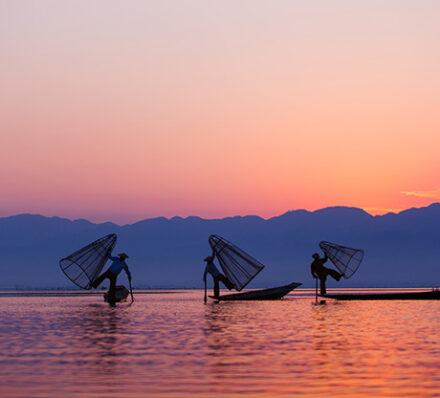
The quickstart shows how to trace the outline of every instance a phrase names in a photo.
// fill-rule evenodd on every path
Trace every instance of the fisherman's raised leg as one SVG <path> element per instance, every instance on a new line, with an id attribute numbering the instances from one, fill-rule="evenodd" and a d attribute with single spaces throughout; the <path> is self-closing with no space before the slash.
<path id="1" fill-rule="evenodd" d="M 334 279 L 337 281 L 339 281 L 341 279 L 342 275 L 338 272 L 335 270 L 327 268 L 328 272 L 328 276 L 329 275 Z"/>
<path id="2" fill-rule="evenodd" d="M 230 290 L 234 288 L 234 285 L 222 274 L 220 274 L 218 278 L 228 289 L 229 290 Z"/>
<path id="3" fill-rule="evenodd" d="M 105 279 L 109 277 L 109 272 L 108 270 L 102 274 L 91 283 L 91 286 L 96 289 L 104 280 Z"/>

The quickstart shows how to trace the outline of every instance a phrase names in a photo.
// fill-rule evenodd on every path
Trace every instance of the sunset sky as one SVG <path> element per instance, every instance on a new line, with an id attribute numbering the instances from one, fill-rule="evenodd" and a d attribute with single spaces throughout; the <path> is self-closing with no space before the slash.
<path id="1" fill-rule="evenodd" d="M 440 0 L 404 0 L 210 1 L 202 0 L 150 1 L 72 0 L 36 1 L 0 0 L 0 185 L 0 216 L 30 213 L 122 223 L 158 216 L 195 215 L 207 218 L 254 214 L 267 218 L 300 208 L 311 210 L 334 205 L 357 206 L 375 215 L 440 201 Z"/>

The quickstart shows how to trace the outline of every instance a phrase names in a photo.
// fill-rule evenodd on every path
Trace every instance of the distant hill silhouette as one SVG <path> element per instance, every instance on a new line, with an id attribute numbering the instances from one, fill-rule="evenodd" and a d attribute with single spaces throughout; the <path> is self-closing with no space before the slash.
<path id="1" fill-rule="evenodd" d="M 343 280 L 339 283 L 330 280 L 329 287 L 355 287 L 440 286 L 440 204 L 436 203 L 427 207 L 410 209 L 397 214 L 392 213 L 381 216 L 372 216 L 360 209 L 343 207 L 332 207 L 311 212 L 303 210 L 291 211 L 280 216 L 265 220 L 256 216 L 234 217 L 210 220 L 194 217 L 154 218 L 123 226 L 110 223 L 95 224 L 85 220 L 72 221 L 64 218 L 25 214 L 0 219 L 0 288 L 65 288 L 74 286 L 59 269 L 58 260 L 97 238 L 115 232 L 118 236 L 116 250 L 122 250 L 130 254 L 129 264 L 133 274 L 135 287 L 202 287 L 203 258 L 210 253 L 208 235 L 217 234 L 230 240 L 267 266 L 248 287 L 267 287 L 294 281 L 301 282 L 307 287 L 313 287 L 313 280 L 310 274 L 311 255 L 318 250 L 319 241 L 326 240 L 366 250 L 364 261 L 357 273 L 349 280 Z"/>

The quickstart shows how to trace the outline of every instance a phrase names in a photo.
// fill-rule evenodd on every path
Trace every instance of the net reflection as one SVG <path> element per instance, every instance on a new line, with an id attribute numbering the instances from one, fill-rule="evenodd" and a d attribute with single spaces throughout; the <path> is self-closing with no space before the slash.
<path id="1" fill-rule="evenodd" d="M 64 356 L 72 361 L 72 365 L 78 366 L 78 372 L 87 368 L 87 374 L 99 379 L 103 376 L 113 376 L 126 372 L 130 364 L 126 357 L 126 353 L 131 344 L 130 334 L 125 333 L 130 323 L 130 312 L 120 308 L 111 308 L 105 305 L 85 305 L 67 314 L 62 319 L 60 327 L 68 332 L 70 340 Z"/>

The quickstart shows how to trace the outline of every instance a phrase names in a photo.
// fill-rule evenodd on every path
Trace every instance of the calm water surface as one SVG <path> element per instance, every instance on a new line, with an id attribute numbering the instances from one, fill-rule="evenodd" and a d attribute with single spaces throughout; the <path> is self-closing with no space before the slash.
<path id="1" fill-rule="evenodd" d="M 401 301 L 339 302 L 328 300 L 326 304 L 316 305 L 310 292 L 300 291 L 290 295 L 284 301 L 212 303 L 202 304 L 203 291 L 180 291 L 174 294 L 138 294 L 132 307 L 127 304 L 112 308 L 102 302 L 100 296 L 56 297 L 0 297 L 0 392 L 2 397 L 182 397 L 188 396 L 219 397 L 239 396 L 244 397 L 308 396 L 331 397 L 417 397 L 440 396 L 440 301 Z"/>

